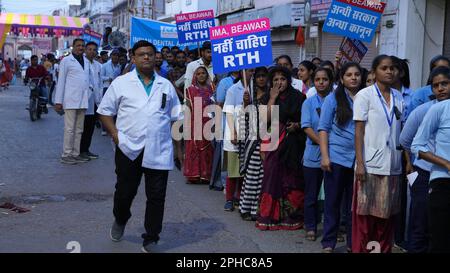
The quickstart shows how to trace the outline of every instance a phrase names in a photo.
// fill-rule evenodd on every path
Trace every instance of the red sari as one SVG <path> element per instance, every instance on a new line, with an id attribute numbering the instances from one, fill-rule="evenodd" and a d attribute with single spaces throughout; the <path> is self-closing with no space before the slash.
<path id="1" fill-rule="evenodd" d="M 202 88 L 195 82 L 192 86 L 187 89 L 186 95 L 191 105 L 191 119 L 190 117 L 191 124 L 190 128 L 191 134 L 191 140 L 185 140 L 185 156 L 183 174 L 189 182 L 194 183 L 198 182 L 203 183 L 208 183 L 211 177 L 213 157 L 213 148 L 210 141 L 205 139 L 202 133 L 201 140 L 194 140 L 194 130 L 196 126 L 198 127 L 201 125 L 193 123 L 195 115 L 202 115 L 201 131 L 203 132 L 204 125 L 211 119 L 208 117 L 203 117 L 203 111 L 208 105 L 212 104 L 211 97 L 213 95 L 213 91 L 210 85 L 206 88 Z M 194 98 L 201 98 L 202 104 L 196 103 Z"/>
<path id="2" fill-rule="evenodd" d="M 3 88 L 3 86 L 8 86 L 11 80 L 12 80 L 13 74 L 8 63 L 9 62 L 3 61 L 3 67 L 1 68 L 0 77 L 0 84 Z"/>

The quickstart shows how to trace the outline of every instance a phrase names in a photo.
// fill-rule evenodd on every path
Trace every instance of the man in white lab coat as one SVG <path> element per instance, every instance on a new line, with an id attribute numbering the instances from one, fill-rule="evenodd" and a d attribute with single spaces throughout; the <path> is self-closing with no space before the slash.
<path id="1" fill-rule="evenodd" d="M 89 68 L 88 61 L 83 55 L 85 47 L 84 40 L 78 38 L 73 41 L 73 47 L 72 54 L 64 58 L 60 63 L 59 76 L 56 88 L 55 99 L 55 111 L 60 112 L 64 110 L 65 115 L 64 120 L 64 138 L 63 153 L 60 161 L 65 164 L 74 164 L 86 162 L 89 160 L 80 157 L 80 144 L 83 131 L 85 112 L 88 107 L 88 102 L 90 90 L 89 87 Z"/>
<path id="2" fill-rule="evenodd" d="M 150 252 L 152 245 L 157 243 L 162 227 L 168 171 L 173 169 L 173 148 L 171 134 L 171 123 L 183 118 L 182 109 L 176 91 L 171 83 L 154 72 L 155 57 L 156 49 L 154 45 L 146 41 L 141 40 L 134 45 L 132 49 L 136 69 L 115 79 L 106 92 L 97 111 L 103 124 L 117 146 L 115 157 L 117 180 L 114 202 L 113 212 L 115 219 L 110 232 L 110 236 L 113 241 L 120 241 L 124 233 L 125 226 L 131 215 L 130 208 L 139 186 L 143 173 L 144 175 L 147 200 L 144 225 L 146 232 L 141 236 L 144 240 L 142 251 Z M 182 162 L 180 141 L 176 143 L 178 158 Z M 118 116 L 115 124 L 113 116 Z"/>
<path id="3" fill-rule="evenodd" d="M 94 42 L 88 42 L 86 45 L 86 51 L 85 55 L 88 61 L 85 65 L 89 66 L 89 103 L 88 107 L 85 113 L 84 128 L 81 140 L 80 147 L 80 157 L 90 160 L 91 159 L 97 159 L 98 155 L 90 152 L 90 148 L 92 137 L 94 132 L 97 115 L 96 116 L 95 111 L 100 103 L 103 93 L 103 87 L 101 77 L 101 73 L 102 65 L 98 61 L 94 60 L 98 53 L 98 45 Z"/>

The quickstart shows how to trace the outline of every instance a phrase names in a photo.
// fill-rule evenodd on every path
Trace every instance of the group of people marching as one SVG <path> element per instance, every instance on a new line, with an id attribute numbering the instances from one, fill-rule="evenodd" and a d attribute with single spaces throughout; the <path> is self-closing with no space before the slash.
<path id="1" fill-rule="evenodd" d="M 324 252 L 333 252 L 338 241 L 343 241 L 341 230 L 345 226 L 347 252 L 369 252 L 368 242 L 378 242 L 381 252 L 390 252 L 395 242 L 408 242 L 403 247 L 410 252 L 437 252 L 450 251 L 450 202 L 450 141 L 449 121 L 450 98 L 450 61 L 444 56 L 436 56 L 430 63 L 430 75 L 427 86 L 414 92 L 410 90 L 408 61 L 393 56 L 381 55 L 374 58 L 370 72 L 356 63 L 339 64 L 341 54 L 336 53 L 336 63 L 328 61 L 302 61 L 295 72 L 290 56 L 278 56 L 272 66 L 233 72 L 222 79 L 216 88 L 207 67 L 200 65 L 195 70 L 191 86 L 187 87 L 186 98 L 187 106 L 191 111 L 191 124 L 201 121 L 203 130 L 213 117 L 204 113 L 207 106 L 215 104 L 223 108 L 223 142 L 219 139 L 185 140 L 184 171 L 188 183 L 209 183 L 211 188 L 220 190 L 225 187 L 225 211 L 233 211 L 237 206 L 243 219 L 256 221 L 256 227 L 261 230 L 292 230 L 304 228 L 306 240 L 314 241 L 319 237 L 318 228 L 323 210 L 323 229 L 321 242 Z M 272 106 L 278 106 L 277 120 L 279 127 L 276 149 L 262 149 L 270 140 L 259 134 L 261 125 L 270 127 L 266 136 L 270 135 Z M 406 175 L 417 171 L 418 177 L 408 184 Z M 202 120 L 193 121 L 196 111 L 203 113 Z M 195 98 L 200 98 L 201 104 L 194 103 Z M 226 169 L 226 182 L 221 181 Z M 323 194 L 323 209 L 319 205 Z M 251 111 L 243 111 L 252 105 Z"/>
<path id="2" fill-rule="evenodd" d="M 110 237 L 116 242 L 122 238 L 126 224 L 131 215 L 129 210 L 141 177 L 145 175 L 148 198 L 143 249 L 158 241 L 161 230 L 168 170 L 175 164 L 181 168 L 187 182 L 209 184 L 211 189 L 225 191 L 225 211 L 233 211 L 237 206 L 243 220 L 254 221 L 259 230 L 290 230 L 305 229 L 305 239 L 315 241 L 321 235 L 322 252 L 333 252 L 338 241 L 343 241 L 342 230 L 344 225 L 347 250 L 351 252 L 369 252 L 368 243 L 376 240 L 382 252 L 389 252 L 404 232 L 395 232 L 407 228 L 408 252 L 450 252 L 450 104 L 450 62 L 445 56 L 437 56 L 431 61 L 428 85 L 412 93 L 410 86 L 408 62 L 393 56 L 382 55 L 375 57 L 370 72 L 356 63 L 339 64 L 340 54 L 336 54 L 336 62 L 319 60 L 302 61 L 296 69 L 288 55 L 278 56 L 272 66 L 232 72 L 227 75 L 214 75 L 210 42 L 204 42 L 196 59 L 196 52 L 165 47 L 159 52 L 148 42 L 138 41 L 120 63 L 116 50 L 111 53 L 111 60 L 99 66 L 94 62 L 97 45 L 89 43 L 84 57 L 84 41 L 74 40 L 74 56 L 63 59 L 60 66 L 60 79 L 56 88 L 55 110 L 65 109 L 64 151 L 61 161 L 68 164 L 82 163 L 98 156 L 88 151 L 96 119 L 83 119 L 87 109 L 99 113 L 104 127 L 116 144 L 116 171 L 118 178 L 114 200 L 114 221 Z M 181 143 L 173 141 L 177 153 L 173 152 L 170 123 L 181 119 L 180 102 L 185 104 L 183 133 L 192 136 Z M 87 127 L 89 136 L 88 144 L 80 156 L 80 141 Z M 419 173 L 412 186 L 408 186 L 406 175 L 415 172 Z M 209 106 L 220 107 L 219 115 L 208 111 Z M 208 130 L 216 133 L 213 141 L 205 135 Z M 319 235 L 318 228 L 323 212 L 323 232 Z"/>

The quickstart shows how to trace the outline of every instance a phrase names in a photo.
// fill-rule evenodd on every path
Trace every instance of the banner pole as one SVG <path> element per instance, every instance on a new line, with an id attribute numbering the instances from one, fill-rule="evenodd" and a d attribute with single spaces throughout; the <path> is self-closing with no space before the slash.
<path id="1" fill-rule="evenodd" d="M 246 69 L 243 69 L 243 75 L 244 87 L 244 91 L 247 87 L 246 72 Z"/>

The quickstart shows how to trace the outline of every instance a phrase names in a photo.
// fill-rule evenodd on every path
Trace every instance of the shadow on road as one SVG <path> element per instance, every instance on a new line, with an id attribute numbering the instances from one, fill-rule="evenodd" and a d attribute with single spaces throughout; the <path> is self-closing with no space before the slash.
<path id="1" fill-rule="evenodd" d="M 212 237 L 218 232 L 225 229 L 225 224 L 210 218 L 200 218 L 198 219 L 193 219 L 189 222 L 168 222 L 164 223 L 162 232 L 160 236 L 161 238 L 158 244 L 154 248 L 155 252 L 170 252 L 168 251 L 182 246 L 194 244 Z M 124 240 L 134 243 L 142 243 L 142 240 L 140 236 L 124 236 Z M 142 233 L 145 233 L 142 228 Z"/>

